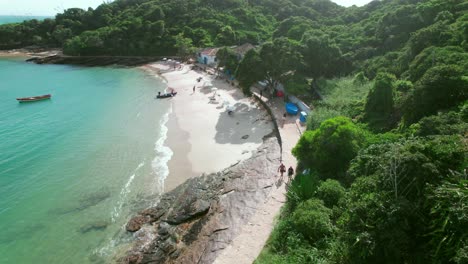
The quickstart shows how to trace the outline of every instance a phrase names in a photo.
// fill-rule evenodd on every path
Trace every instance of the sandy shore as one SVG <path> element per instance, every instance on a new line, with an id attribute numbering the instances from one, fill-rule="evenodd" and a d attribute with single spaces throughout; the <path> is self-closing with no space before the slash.
<path id="1" fill-rule="evenodd" d="M 217 172 L 250 156 L 263 142 L 262 138 L 273 131 L 273 122 L 268 114 L 252 100 L 244 97 L 239 89 L 231 87 L 224 81 L 214 79 L 214 76 L 191 70 L 186 66 L 179 70 L 174 70 L 164 63 L 157 63 L 145 66 L 145 69 L 164 78 L 169 86 L 179 93 L 176 97 L 169 99 L 172 103 L 172 112 L 168 124 L 169 132 L 166 144 L 174 151 L 174 155 L 169 163 L 170 174 L 165 183 L 165 191 L 169 191 L 189 178 L 205 173 Z M 253 214 L 234 236 L 231 241 L 222 247 L 214 263 L 225 264 L 252 263 L 256 258 L 263 248 L 274 225 L 274 220 L 285 201 L 285 179 L 278 176 L 274 177 L 275 185 L 269 192 L 264 203 L 256 205 Z M 297 161 L 291 154 L 291 150 L 298 140 L 305 127 L 301 127 L 297 118 L 292 116 L 287 118 L 285 123 L 280 126 L 279 130 L 282 141 L 282 160 L 287 167 L 291 166 L 296 167 Z M 271 108 L 276 120 L 281 120 L 284 112 L 284 102 L 282 98 L 275 98 L 269 99 L 262 96 L 262 100 Z M 234 115 L 230 116 L 226 111 L 225 101 L 236 108 Z M 204 78 L 200 83 L 195 80 L 200 77 Z M 258 91 L 254 91 L 260 98 Z M 192 91 L 195 84 L 195 92 Z M 213 103 L 212 97 L 216 98 Z"/>
<path id="2" fill-rule="evenodd" d="M 171 100 L 172 110 L 168 124 L 169 131 L 166 145 L 172 149 L 174 154 L 168 165 L 170 173 L 165 182 L 165 191 L 169 191 L 189 178 L 220 171 L 229 166 L 250 157 L 255 150 L 263 143 L 263 137 L 273 131 L 273 124 L 265 110 L 252 99 L 246 98 L 238 88 L 234 88 L 225 81 L 208 74 L 191 70 L 188 64 L 179 69 L 174 70 L 166 63 L 155 63 L 145 66 L 145 69 L 161 75 L 167 82 L 168 87 L 173 88 L 178 94 L 174 97 L 166 100 Z M 233 106 L 235 110 L 233 115 L 227 115 L 227 105 Z M 196 80 L 201 77 L 200 83 Z M 192 91 L 195 85 L 195 92 Z"/>

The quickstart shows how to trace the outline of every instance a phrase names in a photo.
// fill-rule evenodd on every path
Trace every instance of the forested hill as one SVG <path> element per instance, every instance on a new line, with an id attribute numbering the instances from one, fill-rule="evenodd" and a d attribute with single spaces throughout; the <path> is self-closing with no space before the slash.
<path id="1" fill-rule="evenodd" d="M 85 10 L 73 8 L 56 15 L 55 19 L 47 19 L 43 21 L 32 20 L 19 24 L 4 25 L 0 27 L 0 48 L 5 49 L 22 47 L 30 45 L 64 46 L 66 53 L 77 55 L 171 55 L 175 53 L 176 36 L 182 33 L 184 37 L 191 40 L 194 46 L 201 47 L 233 45 L 247 42 L 258 44 L 277 36 L 285 36 L 300 41 L 303 33 L 311 29 L 326 33 L 350 59 L 362 60 L 389 51 L 401 48 L 410 37 L 410 33 L 433 24 L 435 19 L 439 22 L 418 40 L 416 51 L 434 34 L 447 29 L 463 33 L 462 26 L 467 17 L 457 20 L 466 8 L 466 2 L 461 0 L 435 1 L 402 0 L 384 1 L 374 1 L 363 7 L 343 8 L 327 0 L 166 0 L 118 0 L 111 3 L 101 5 L 97 8 Z"/>
<path id="2" fill-rule="evenodd" d="M 62 13 L 56 15 L 55 19 L 47 19 L 43 21 L 32 20 L 19 24 L 3 25 L 0 29 L 0 48 L 14 48 L 33 45 L 64 46 L 66 52 L 70 54 L 92 55 L 96 54 L 129 55 L 170 55 L 174 53 L 175 37 L 182 33 L 185 38 L 191 39 L 194 46 L 201 47 L 232 45 L 248 42 L 253 43 L 259 43 L 269 39 L 280 21 L 294 15 L 304 16 L 316 20 L 328 21 L 328 17 L 340 15 L 345 9 L 327 0 L 312 1 L 240 0 L 117 0 L 110 3 L 105 3 L 94 9 L 83 10 L 76 8 L 67 9 Z"/>

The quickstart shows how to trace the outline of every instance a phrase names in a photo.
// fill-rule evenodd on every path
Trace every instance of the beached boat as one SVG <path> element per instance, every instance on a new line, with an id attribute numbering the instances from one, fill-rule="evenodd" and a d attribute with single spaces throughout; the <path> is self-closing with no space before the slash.
<path id="1" fill-rule="evenodd" d="M 160 94 L 160 93 L 155 97 L 159 99 L 174 97 L 172 96 L 174 96 L 178 93 L 176 92 L 172 92 L 170 93 Z"/>
<path id="2" fill-rule="evenodd" d="M 15 99 L 21 103 L 26 102 L 33 102 L 43 100 L 49 99 L 51 98 L 51 94 L 47 94 L 45 95 L 29 97 L 17 98 Z"/>

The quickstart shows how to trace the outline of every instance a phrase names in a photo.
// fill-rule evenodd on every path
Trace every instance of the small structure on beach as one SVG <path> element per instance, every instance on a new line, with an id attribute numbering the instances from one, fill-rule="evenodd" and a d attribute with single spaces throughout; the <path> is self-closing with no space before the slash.
<path id="1" fill-rule="evenodd" d="M 232 49 L 236 54 L 239 61 L 242 60 L 246 53 L 250 50 L 255 48 L 255 46 L 249 43 L 245 43 L 245 44 L 238 46 L 236 46 L 232 47 Z"/>
<path id="2" fill-rule="evenodd" d="M 199 63 L 204 64 L 210 66 L 215 66 L 217 62 L 216 53 L 218 52 L 219 48 L 208 48 L 198 52 L 197 57 L 198 64 Z"/>
<path id="3" fill-rule="evenodd" d="M 209 48 L 201 50 L 197 53 L 197 62 L 201 64 L 207 65 L 212 67 L 216 66 L 217 62 L 217 60 L 216 55 L 220 48 Z M 245 43 L 245 44 L 238 46 L 231 46 L 230 49 L 235 52 L 239 61 L 242 60 L 246 53 L 250 50 L 255 48 L 255 46 L 249 43 Z"/>

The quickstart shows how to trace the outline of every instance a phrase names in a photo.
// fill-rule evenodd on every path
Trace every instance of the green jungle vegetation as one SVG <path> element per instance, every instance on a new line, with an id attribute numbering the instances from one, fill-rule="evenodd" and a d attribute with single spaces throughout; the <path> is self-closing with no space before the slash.
<path id="1" fill-rule="evenodd" d="M 268 242 L 255 263 L 468 263 L 468 175 L 467 171 L 468 119 L 468 0 L 392 0 L 374 1 L 362 7 L 343 8 L 327 0 L 118 0 L 100 5 L 96 10 L 69 9 L 53 18 L 0 26 L 0 49 L 7 49 L 35 45 L 62 48 L 69 55 L 167 55 L 191 56 L 198 47 L 227 47 L 248 42 L 257 45 L 241 59 L 228 48 L 222 48 L 218 53 L 219 64 L 234 73 L 244 92 L 249 95 L 251 85 L 264 80 L 270 89 L 281 83 L 289 94 L 297 96 L 314 107 L 307 123 L 307 129 L 292 152 L 299 161 L 296 178 L 288 185 L 287 201 Z"/>

